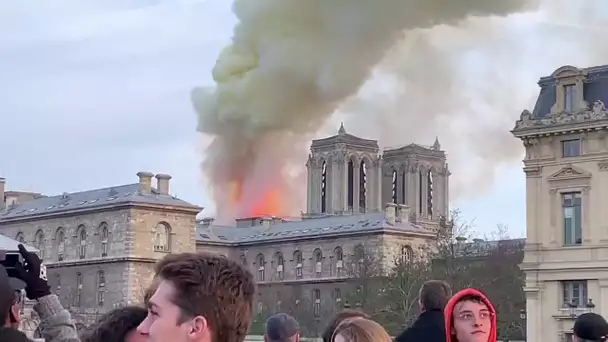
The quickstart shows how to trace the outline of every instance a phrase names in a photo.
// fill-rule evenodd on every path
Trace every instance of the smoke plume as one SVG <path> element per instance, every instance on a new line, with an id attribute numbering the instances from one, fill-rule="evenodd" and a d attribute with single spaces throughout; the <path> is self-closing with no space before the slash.
<path id="1" fill-rule="evenodd" d="M 304 184 L 293 184 L 284 176 L 286 161 L 295 152 L 299 151 L 299 143 L 316 132 L 346 99 L 356 94 L 389 49 L 411 30 L 427 29 L 440 25 L 457 25 L 470 16 L 506 15 L 510 13 L 534 9 L 536 5 L 534 1 L 516 0 L 328 0 L 235 0 L 232 9 L 239 21 L 234 31 L 231 45 L 223 50 L 212 73 L 217 86 L 212 89 L 194 89 L 192 96 L 193 104 L 199 115 L 198 131 L 214 137 L 202 165 L 212 187 L 218 216 L 222 218 L 252 214 L 253 201 L 267 198 L 269 192 L 280 194 L 280 200 L 272 199 L 274 208 L 264 208 L 275 212 L 266 214 L 289 214 L 293 187 L 302 188 Z M 401 58 L 427 63 L 419 51 L 411 50 Z M 416 71 L 424 79 L 424 71 L 434 67 L 431 63 Z M 411 117 L 429 115 L 410 113 Z"/>
<path id="2" fill-rule="evenodd" d="M 365 136 L 382 137 L 380 142 L 390 146 L 414 142 L 431 144 L 437 135 L 448 155 L 453 175 L 451 179 L 451 199 L 463 199 L 483 195 L 495 182 L 495 172 L 500 166 L 518 165 L 523 157 L 523 146 L 509 132 L 523 109 L 532 109 L 539 90 L 537 83 L 539 78 L 550 74 L 559 67 L 567 64 L 584 67 L 608 63 L 608 45 L 601 42 L 608 32 L 608 4 L 601 0 L 543 0 L 535 12 L 513 15 L 508 18 L 488 17 L 471 18 L 457 26 L 440 25 L 429 29 L 410 30 L 394 47 L 374 71 L 374 75 L 357 96 L 341 109 L 352 116 L 346 125 L 358 133 L 365 132 Z M 376 91 L 383 84 L 391 84 L 391 91 Z"/>

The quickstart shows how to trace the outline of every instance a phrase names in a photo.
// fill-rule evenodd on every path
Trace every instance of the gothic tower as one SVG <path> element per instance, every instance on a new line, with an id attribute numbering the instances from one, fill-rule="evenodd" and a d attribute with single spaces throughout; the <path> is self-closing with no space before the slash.
<path id="1" fill-rule="evenodd" d="M 432 146 L 427 147 L 416 144 L 411 144 L 400 148 L 384 150 L 382 158 L 383 162 L 382 171 L 382 203 L 408 204 L 413 219 L 420 222 L 437 223 L 443 217 L 447 217 L 449 210 L 449 179 L 450 173 L 446 160 L 446 154 L 442 149 L 437 138 Z"/>
<path id="2" fill-rule="evenodd" d="M 342 123 L 336 136 L 312 141 L 307 166 L 308 178 L 307 183 L 307 216 L 316 216 L 328 214 L 334 215 L 378 211 L 382 207 L 381 200 L 381 172 L 378 142 L 374 140 L 363 139 L 347 133 Z"/>

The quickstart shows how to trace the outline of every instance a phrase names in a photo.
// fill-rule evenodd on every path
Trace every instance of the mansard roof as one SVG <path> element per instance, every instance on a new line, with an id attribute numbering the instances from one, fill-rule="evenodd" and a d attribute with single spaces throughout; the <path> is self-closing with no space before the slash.
<path id="1" fill-rule="evenodd" d="M 379 151 L 379 146 L 377 140 L 367 139 L 361 138 L 351 134 L 347 133 L 345 129 L 342 123 L 338 131 L 338 134 L 327 138 L 313 140 L 311 145 L 311 149 L 320 149 L 334 146 L 338 144 L 345 144 L 347 148 L 358 148 L 362 147 L 366 148 L 370 148 L 375 151 Z"/>
<path id="2" fill-rule="evenodd" d="M 557 93 L 556 86 L 556 78 L 563 72 L 570 72 L 574 73 L 578 72 L 587 76 L 584 82 L 583 95 L 584 100 L 591 104 L 598 100 L 603 102 L 604 104 L 608 104 L 608 65 L 599 66 L 582 69 L 578 69 L 571 66 L 564 66 L 558 69 L 550 76 L 541 78 L 538 83 L 541 89 L 538 99 L 532 113 L 532 118 L 548 117 L 551 113 L 551 108 L 556 102 Z"/>
<path id="3" fill-rule="evenodd" d="M 387 222 L 383 212 L 367 214 L 332 216 L 272 224 L 268 227 L 259 226 L 244 228 L 216 225 L 205 226 L 201 224 L 197 225 L 197 230 L 196 238 L 198 243 L 240 245 L 270 243 L 285 240 L 293 240 L 319 238 L 339 237 L 360 234 L 387 233 L 416 235 L 430 237 L 434 236 L 434 233 L 418 225 L 407 222 L 402 222 L 391 224 Z"/>
<path id="4" fill-rule="evenodd" d="M 591 124 L 598 124 L 608 119 L 608 111 L 606 107 L 608 103 L 608 65 L 604 65 L 581 69 L 571 66 L 560 67 L 549 76 L 542 77 L 537 84 L 541 87 L 536 103 L 532 112 L 524 110 L 514 128 L 518 135 L 528 135 L 533 134 L 540 129 L 550 128 L 555 131 L 558 126 L 571 125 L 587 126 Z M 560 89 L 558 83 L 563 79 L 576 80 L 582 83 L 582 96 L 587 108 L 581 108 L 571 112 L 555 110 Z"/>
<path id="5" fill-rule="evenodd" d="M 0 210 L 0 224 L 16 219 L 26 219 L 70 212 L 99 209 L 105 207 L 132 204 L 166 206 L 176 207 L 193 211 L 199 211 L 203 209 L 171 195 L 160 194 L 156 189 L 152 188 L 151 193 L 144 193 L 140 191 L 140 185 L 137 183 L 118 186 L 71 193 L 67 193 L 60 195 L 39 198 L 12 205 L 3 210 Z"/>

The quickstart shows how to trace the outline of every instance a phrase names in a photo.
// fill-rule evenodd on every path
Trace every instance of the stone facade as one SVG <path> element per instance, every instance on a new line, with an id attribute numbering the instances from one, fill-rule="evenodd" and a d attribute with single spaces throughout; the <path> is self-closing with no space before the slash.
<path id="1" fill-rule="evenodd" d="M 289 221 L 274 217 L 259 217 L 238 219 L 234 226 L 215 225 L 212 218 L 199 220 L 197 230 L 197 250 L 217 253 L 242 262 L 251 270 L 259 284 L 258 311 L 276 311 L 311 310 L 312 315 L 320 316 L 322 310 L 333 309 L 345 303 L 343 299 L 353 290 L 353 279 L 361 276 L 353 271 L 363 259 L 381 271 L 386 270 L 400 258 L 420 257 L 419 253 L 434 237 L 440 221 L 448 215 L 448 180 L 450 173 L 447 166 L 445 154 L 437 141 L 430 147 L 412 144 L 403 147 L 387 149 L 380 154 L 377 140 L 363 139 L 347 133 L 342 124 L 337 135 L 313 141 L 307 164 L 308 178 L 306 211 L 301 220 Z"/>
<path id="2" fill-rule="evenodd" d="M 606 189 L 608 182 L 608 145 L 606 137 L 608 130 L 608 112 L 604 104 L 608 102 L 608 65 L 583 69 L 566 66 L 556 70 L 551 76 L 541 78 L 539 84 L 541 89 L 534 111 L 523 111 L 513 131 L 514 136 L 523 141 L 526 151 L 524 170 L 526 177 L 527 238 L 522 269 L 526 275 L 527 338 L 528 342 L 555 341 L 571 341 L 573 320 L 581 313 L 594 310 L 604 316 L 608 315 L 608 212 L 602 207 L 608 200 Z"/>
<path id="3" fill-rule="evenodd" d="M 202 209 L 169 195 L 166 176 L 161 175 L 159 190 L 151 187 L 151 174 L 142 171 L 139 175 L 139 183 L 50 197 L 42 197 L 10 203 L 0 215 L 0 233 L 31 245 L 37 248 L 47 267 L 47 275 L 54 292 L 58 294 L 65 307 L 69 309 L 80 326 L 87 326 L 96 321 L 100 315 L 117 306 L 141 301 L 143 293 L 152 277 L 154 263 L 168 253 L 195 251 L 195 228 L 196 216 Z"/>

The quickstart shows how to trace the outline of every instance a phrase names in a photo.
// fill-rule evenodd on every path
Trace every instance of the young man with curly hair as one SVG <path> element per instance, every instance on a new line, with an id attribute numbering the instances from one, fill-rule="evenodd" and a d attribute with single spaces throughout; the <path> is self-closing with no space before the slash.
<path id="1" fill-rule="evenodd" d="M 240 263 L 217 255 L 202 253 L 183 253 L 171 255 L 171 261 L 165 263 L 157 274 L 158 286 L 148 302 L 148 315 L 138 328 L 139 332 L 147 336 L 150 342 L 243 342 L 252 322 L 253 302 L 256 290 L 252 274 Z"/>
<path id="2" fill-rule="evenodd" d="M 93 330 L 84 342 L 146 342 L 148 337 L 137 331 L 137 327 L 143 322 L 147 315 L 147 309 L 135 306 L 128 306 L 113 310 L 103 316 L 96 325 Z"/>

